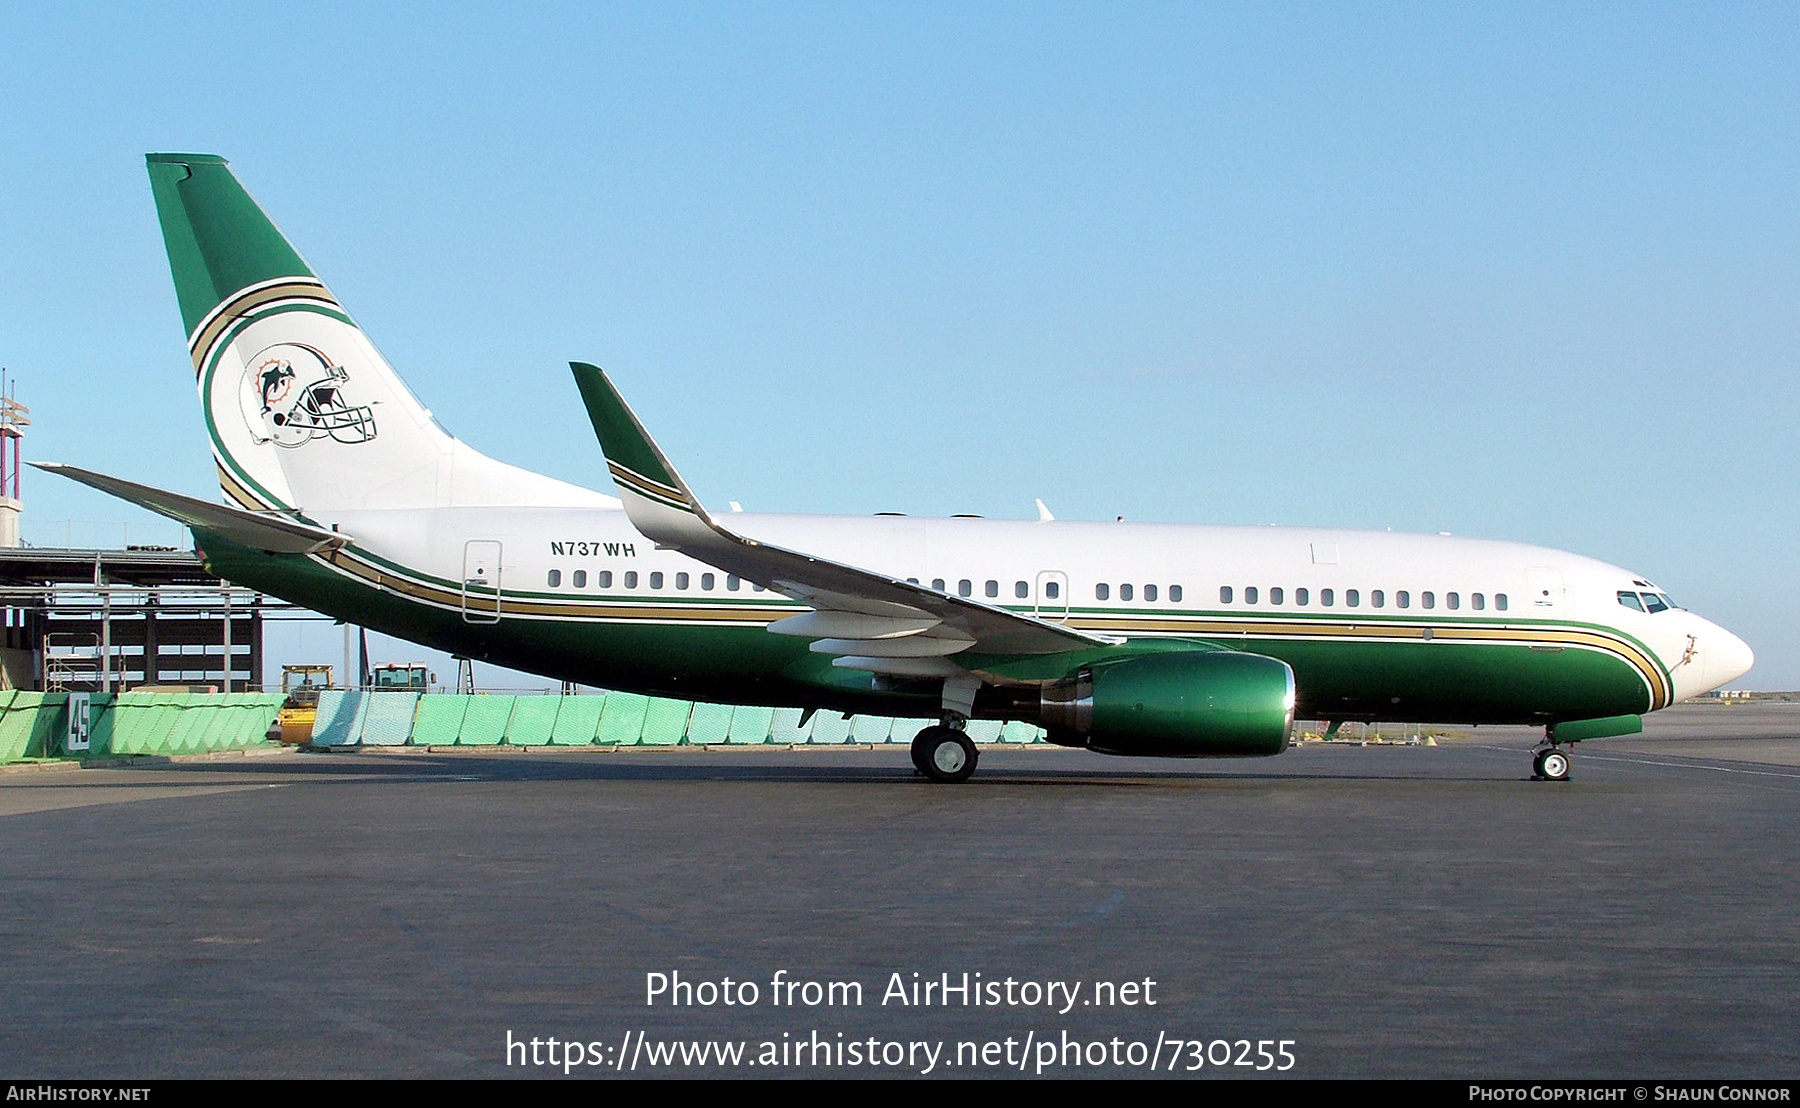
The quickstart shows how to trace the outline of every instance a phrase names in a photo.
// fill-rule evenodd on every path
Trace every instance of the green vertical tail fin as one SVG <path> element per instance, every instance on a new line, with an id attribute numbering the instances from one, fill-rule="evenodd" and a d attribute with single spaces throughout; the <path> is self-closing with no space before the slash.
<path id="1" fill-rule="evenodd" d="M 609 504 L 611 499 L 499 463 L 458 442 L 441 429 L 235 177 L 225 158 L 206 154 L 148 154 L 147 165 L 220 481 L 227 498 L 251 510 L 297 511 L 316 520 L 355 510 L 518 504 Z"/>
<path id="2" fill-rule="evenodd" d="M 185 329 L 190 338 L 210 312 L 240 290 L 279 278 L 296 277 L 316 281 L 316 277 L 231 172 L 225 159 L 214 154 L 150 154 L 145 156 Z"/>

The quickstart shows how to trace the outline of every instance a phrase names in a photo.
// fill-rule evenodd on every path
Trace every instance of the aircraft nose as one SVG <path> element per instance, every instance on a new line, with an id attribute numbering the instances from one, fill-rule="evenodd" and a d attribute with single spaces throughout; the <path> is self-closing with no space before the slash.
<path id="1" fill-rule="evenodd" d="M 1704 653 L 1704 678 L 1707 690 L 1717 688 L 1737 679 L 1752 668 L 1755 658 L 1752 650 L 1741 638 L 1713 624 L 1702 641 Z"/>

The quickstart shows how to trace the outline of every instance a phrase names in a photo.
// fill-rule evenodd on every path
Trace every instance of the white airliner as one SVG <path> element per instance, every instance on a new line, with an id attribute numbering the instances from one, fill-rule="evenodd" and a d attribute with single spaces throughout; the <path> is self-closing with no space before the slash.
<path id="1" fill-rule="evenodd" d="M 1180 757 L 1270 755 L 1286 749 L 1294 720 L 1540 724 L 1547 730 L 1533 767 L 1542 779 L 1569 776 L 1568 742 L 1640 730 L 1641 715 L 1736 679 L 1754 660 L 1739 638 L 1682 608 L 1641 575 L 1577 555 L 1513 543 L 1381 532 L 1056 521 L 1041 505 L 1037 521 L 708 513 L 598 368 L 572 365 L 619 498 L 529 472 L 481 455 L 440 428 L 216 155 L 149 154 L 148 166 L 225 505 L 65 466 L 44 466 L 189 524 L 208 565 L 223 577 L 327 614 L 451 652 L 571 681 L 689 699 L 936 718 L 912 743 L 914 765 L 933 781 L 966 780 L 979 757 L 963 726 L 972 717 L 1041 723 L 1051 741 L 1104 753 Z"/>

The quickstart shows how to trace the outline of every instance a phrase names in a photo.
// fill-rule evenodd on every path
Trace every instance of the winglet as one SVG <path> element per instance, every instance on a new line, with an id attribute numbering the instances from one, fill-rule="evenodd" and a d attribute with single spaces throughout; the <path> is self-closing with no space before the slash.
<path id="1" fill-rule="evenodd" d="M 682 480 L 602 370 L 588 363 L 569 363 L 597 437 L 632 524 L 650 540 L 672 546 L 713 538 L 717 529 L 710 516 Z"/>
<path id="2" fill-rule="evenodd" d="M 704 510 L 602 371 L 587 363 L 571 362 L 571 368 L 632 525 L 649 540 L 807 604 L 814 609 L 865 617 L 915 617 L 946 626 L 988 653 L 1015 654 L 1059 653 L 1111 645 L 1113 640 L 978 601 L 926 588 L 914 582 L 761 542 L 719 524 Z M 916 658 L 896 659 L 872 644 L 853 639 L 831 645 L 855 645 L 854 662 L 833 664 L 920 677 L 943 677 L 964 671 L 938 657 L 923 663 Z M 851 634 L 867 633 L 866 619 L 851 623 Z M 828 620 L 819 619 L 809 631 L 822 633 Z M 819 639 L 842 639 L 842 635 L 820 634 Z"/>

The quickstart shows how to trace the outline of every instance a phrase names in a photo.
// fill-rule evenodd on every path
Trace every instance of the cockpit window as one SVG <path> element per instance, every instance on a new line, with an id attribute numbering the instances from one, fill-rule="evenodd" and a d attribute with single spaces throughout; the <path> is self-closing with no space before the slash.
<path id="1" fill-rule="evenodd" d="M 1656 613 L 1666 610 L 1671 606 L 1660 595 L 1652 593 L 1641 594 L 1646 610 L 1650 613 Z"/>
<path id="2" fill-rule="evenodd" d="M 1618 601 L 1621 605 L 1637 610 L 1641 612 L 1645 610 L 1643 605 L 1636 593 L 1628 591 L 1619 591 L 1617 595 Z"/>

